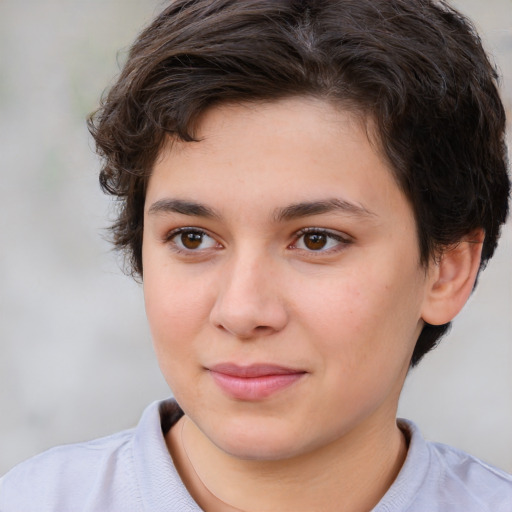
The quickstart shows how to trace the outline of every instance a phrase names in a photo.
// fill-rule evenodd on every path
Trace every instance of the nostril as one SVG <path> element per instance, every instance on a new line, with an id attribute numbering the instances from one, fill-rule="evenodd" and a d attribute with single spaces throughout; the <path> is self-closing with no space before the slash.
<path id="1" fill-rule="evenodd" d="M 273 329 L 271 327 L 267 326 L 256 326 L 254 330 L 261 333 L 268 331 L 272 331 Z"/>
<path id="2" fill-rule="evenodd" d="M 217 323 L 215 326 L 225 332 L 233 335 L 242 340 L 247 340 L 269 335 L 278 330 L 270 326 L 261 325 L 250 328 L 242 326 L 232 325 L 228 325 L 221 323 Z"/>

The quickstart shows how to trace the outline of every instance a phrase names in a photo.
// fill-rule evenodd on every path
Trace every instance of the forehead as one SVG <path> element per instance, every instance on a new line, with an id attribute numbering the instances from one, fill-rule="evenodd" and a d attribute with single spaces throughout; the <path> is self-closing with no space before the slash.
<path id="1" fill-rule="evenodd" d="M 275 102 L 219 105 L 206 111 L 197 123 L 195 134 L 198 142 L 185 142 L 170 140 L 159 156 L 148 184 L 146 207 L 170 195 L 174 198 L 198 201 L 221 209 L 237 208 L 239 214 L 256 205 L 275 209 L 284 207 L 288 204 L 314 200 L 334 199 L 357 205 L 363 210 L 376 211 L 397 203 L 403 210 L 405 199 L 396 184 L 390 167 L 368 135 L 367 123 L 361 117 L 321 100 L 300 98 L 294 98 Z"/>

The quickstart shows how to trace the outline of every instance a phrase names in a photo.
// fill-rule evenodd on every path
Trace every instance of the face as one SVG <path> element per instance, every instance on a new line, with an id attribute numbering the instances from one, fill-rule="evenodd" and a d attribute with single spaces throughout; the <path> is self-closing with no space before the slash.
<path id="1" fill-rule="evenodd" d="M 388 165 L 369 141 L 361 122 L 348 113 L 320 100 L 291 99 L 273 103 L 217 106 L 203 115 L 198 126 L 199 143 L 174 142 L 163 150 L 149 181 L 145 208 L 143 250 L 144 293 L 148 318 L 160 367 L 180 406 L 206 437 L 225 452 L 243 458 L 280 459 L 309 452 L 350 435 L 379 428 L 395 420 L 397 402 L 416 340 L 422 327 L 421 313 L 427 286 L 426 270 L 419 263 L 418 243 L 412 209 L 393 178 Z"/>

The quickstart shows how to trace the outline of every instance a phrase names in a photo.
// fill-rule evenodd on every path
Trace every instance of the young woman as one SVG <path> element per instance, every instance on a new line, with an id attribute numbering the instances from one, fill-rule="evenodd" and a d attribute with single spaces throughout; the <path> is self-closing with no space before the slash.
<path id="1" fill-rule="evenodd" d="M 408 369 L 435 345 L 470 296 L 479 272 L 492 255 L 508 210 L 509 179 L 507 175 L 503 109 L 495 84 L 496 76 L 469 22 L 444 3 L 421 0 L 176 0 L 136 40 L 122 74 L 91 121 L 91 130 L 105 163 L 99 180 L 106 191 L 120 198 L 121 209 L 113 230 L 115 244 L 126 251 L 134 273 L 142 279 L 149 323 L 159 363 L 175 399 L 149 406 L 136 429 L 84 444 L 57 448 L 17 467 L 0 483 L 0 509 L 5 512 L 52 511 L 339 511 L 509 511 L 512 503 L 512 477 L 454 448 L 426 442 L 412 422 L 396 419 L 397 403 Z"/>

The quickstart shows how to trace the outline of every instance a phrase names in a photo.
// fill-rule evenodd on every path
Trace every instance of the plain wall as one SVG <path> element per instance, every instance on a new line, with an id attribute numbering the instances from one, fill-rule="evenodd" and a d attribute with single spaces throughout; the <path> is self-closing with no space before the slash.
<path id="1" fill-rule="evenodd" d="M 102 90 L 112 81 L 127 47 L 140 29 L 163 5 L 153 0 L 1 0 L 0 5 L 0 361 L 0 474 L 24 459 L 53 445 L 89 439 L 134 426 L 146 404 L 169 394 L 154 357 L 144 315 L 141 287 L 120 272 L 118 262 L 104 238 L 111 202 L 101 194 L 97 182 L 98 164 L 83 119 L 96 107 Z M 509 222 L 496 257 L 482 275 L 480 285 L 448 337 L 407 379 L 399 414 L 417 421 L 427 437 L 456 445 L 512 472 L 512 228 Z M 510 115 L 512 100 L 512 4 L 511 0 L 462 1 L 457 4 L 476 20 L 487 47 L 496 58 L 504 76 L 504 98 Z"/>

